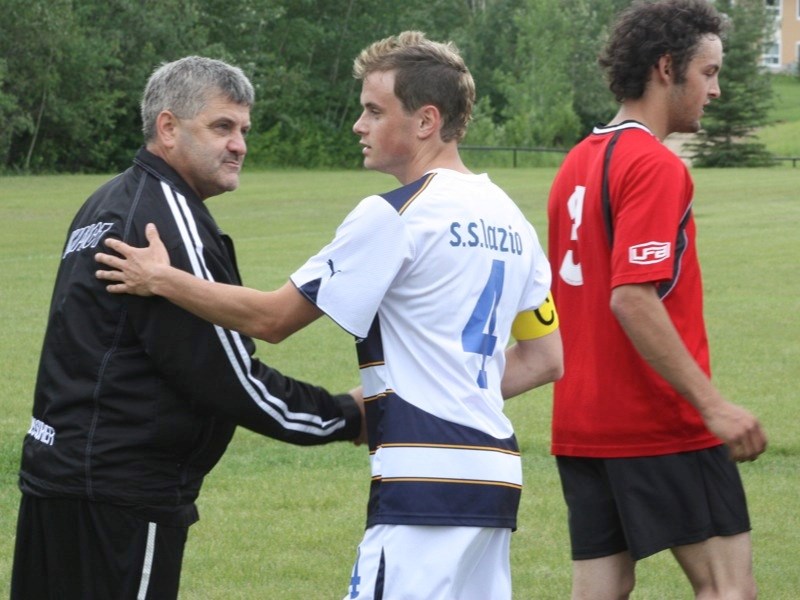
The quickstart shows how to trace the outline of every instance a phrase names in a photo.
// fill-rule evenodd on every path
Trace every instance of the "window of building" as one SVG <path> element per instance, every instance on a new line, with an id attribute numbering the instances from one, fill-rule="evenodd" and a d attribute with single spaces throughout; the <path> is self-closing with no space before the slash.
<path id="1" fill-rule="evenodd" d="M 771 13 L 777 18 L 781 17 L 782 0 L 765 0 L 767 11 Z"/>
<path id="2" fill-rule="evenodd" d="M 780 67 L 781 63 L 781 51 L 780 30 L 781 26 L 780 21 L 782 5 L 782 0 L 765 0 L 767 12 L 771 15 L 774 21 L 773 38 L 771 42 L 765 45 L 764 52 L 762 56 L 762 65 L 769 67 Z M 797 0 L 799 6 L 800 0 Z M 797 10 L 800 11 L 800 6 Z"/>
<path id="3" fill-rule="evenodd" d="M 780 45 L 777 43 L 772 43 L 766 46 L 765 51 L 762 57 L 762 64 L 766 66 L 780 66 Z"/>

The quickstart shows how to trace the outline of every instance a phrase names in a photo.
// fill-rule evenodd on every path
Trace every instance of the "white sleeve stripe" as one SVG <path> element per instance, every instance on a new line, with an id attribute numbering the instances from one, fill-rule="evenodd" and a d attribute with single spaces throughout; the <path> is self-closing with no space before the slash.
<path id="1" fill-rule="evenodd" d="M 290 412 L 284 400 L 271 395 L 262 382 L 253 376 L 251 370 L 251 359 L 242 342 L 239 333 L 214 325 L 215 330 L 228 359 L 242 386 L 257 406 L 285 429 L 321 436 L 345 427 L 345 421 L 339 418 L 325 421 L 316 414 Z M 168 204 L 188 252 L 193 274 L 210 281 L 214 280 L 204 261 L 203 252 L 203 245 L 192 214 L 184 197 L 171 189 L 167 184 L 162 182 L 162 187 Z M 232 345 L 228 335 L 234 340 Z"/>
<path id="2" fill-rule="evenodd" d="M 148 522 L 148 533 L 146 543 L 144 560 L 142 568 L 142 575 L 140 580 L 140 584 L 137 596 L 137 600 L 146 600 L 152 569 L 155 541 L 157 526 L 155 522 Z"/>

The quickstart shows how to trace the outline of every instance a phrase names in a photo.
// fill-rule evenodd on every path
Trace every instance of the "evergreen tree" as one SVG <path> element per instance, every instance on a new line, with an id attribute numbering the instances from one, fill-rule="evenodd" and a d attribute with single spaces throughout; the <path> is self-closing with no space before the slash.
<path id="1" fill-rule="evenodd" d="M 725 50 L 724 64 L 720 76 L 721 96 L 707 107 L 702 130 L 695 141 L 687 145 L 696 166 L 715 167 L 763 166 L 775 163 L 770 154 L 758 139 L 755 132 L 757 128 L 766 124 L 772 97 L 771 78 L 759 64 L 763 52 L 765 40 L 770 39 L 772 24 L 762 0 L 717 0 L 716 8 L 730 18 L 731 26 L 724 42 Z"/>

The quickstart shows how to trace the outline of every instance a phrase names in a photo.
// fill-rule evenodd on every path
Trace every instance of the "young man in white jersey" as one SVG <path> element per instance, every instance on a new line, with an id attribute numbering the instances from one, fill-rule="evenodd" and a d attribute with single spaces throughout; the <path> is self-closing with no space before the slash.
<path id="1" fill-rule="evenodd" d="M 636 561 L 669 548 L 688 578 L 697 598 L 750 600 L 757 594 L 752 568 L 749 516 L 735 461 L 755 459 L 766 448 L 766 439 L 757 419 L 746 410 L 726 400 L 711 382 L 708 342 L 702 315 L 702 288 L 692 212 L 693 184 L 687 167 L 661 141 L 672 132 L 698 132 L 704 107 L 720 94 L 718 76 L 723 60 L 720 14 L 705 0 L 665 0 L 635 3 L 619 17 L 600 62 L 608 71 L 610 86 L 621 106 L 616 116 L 577 145 L 566 158 L 552 186 L 548 205 L 550 259 L 555 271 L 553 293 L 561 312 L 566 374 L 555 386 L 552 450 L 556 457 L 568 510 L 573 562 L 573 599 L 612 600 L 628 598 L 635 585 Z"/>
<path id="2" fill-rule="evenodd" d="M 561 345 L 555 311 L 549 299 L 550 269 L 535 232 L 513 201 L 485 175 L 471 174 L 457 152 L 471 114 L 475 95 L 472 77 L 452 44 L 435 43 L 418 32 L 406 32 L 369 45 L 355 61 L 354 76 L 362 81 L 362 113 L 353 128 L 363 147 L 364 167 L 394 175 L 403 187 L 362 200 L 339 227 L 333 240 L 292 275 L 288 283 L 275 292 L 243 291 L 185 276 L 170 268 L 154 228 L 148 229 L 150 248 L 140 250 L 112 240 L 108 245 L 128 260 L 100 254 L 98 261 L 119 271 L 99 271 L 98 276 L 112 282 L 109 291 L 160 295 L 209 320 L 275 343 L 326 314 L 356 338 L 363 388 L 372 473 L 367 529 L 359 548 L 346 597 L 360 600 L 400 598 L 499 600 L 511 598 L 509 547 L 522 485 L 519 451 L 511 424 L 502 412 L 504 399 L 561 377 Z M 516 343 L 507 348 L 513 324 Z"/>

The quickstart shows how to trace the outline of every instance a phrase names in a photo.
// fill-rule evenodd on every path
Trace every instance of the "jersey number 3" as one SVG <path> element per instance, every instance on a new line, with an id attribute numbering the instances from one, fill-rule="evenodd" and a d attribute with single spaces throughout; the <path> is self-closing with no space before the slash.
<path id="1" fill-rule="evenodd" d="M 573 286 L 581 286 L 583 283 L 582 271 L 577 251 L 578 231 L 582 223 L 582 218 L 584 202 L 585 187 L 577 185 L 567 203 L 568 212 L 571 220 L 570 245 L 564 256 L 559 270 L 559 274 L 562 280 L 566 283 Z"/>
<path id="2" fill-rule="evenodd" d="M 487 358 L 494 353 L 497 338 L 494 334 L 496 326 L 496 314 L 504 283 L 505 261 L 493 260 L 491 271 L 488 279 L 480 295 L 470 318 L 462 331 L 462 347 L 465 352 L 475 353 L 482 356 L 482 363 L 477 378 L 478 386 L 486 390 L 488 386 L 485 368 Z"/>

